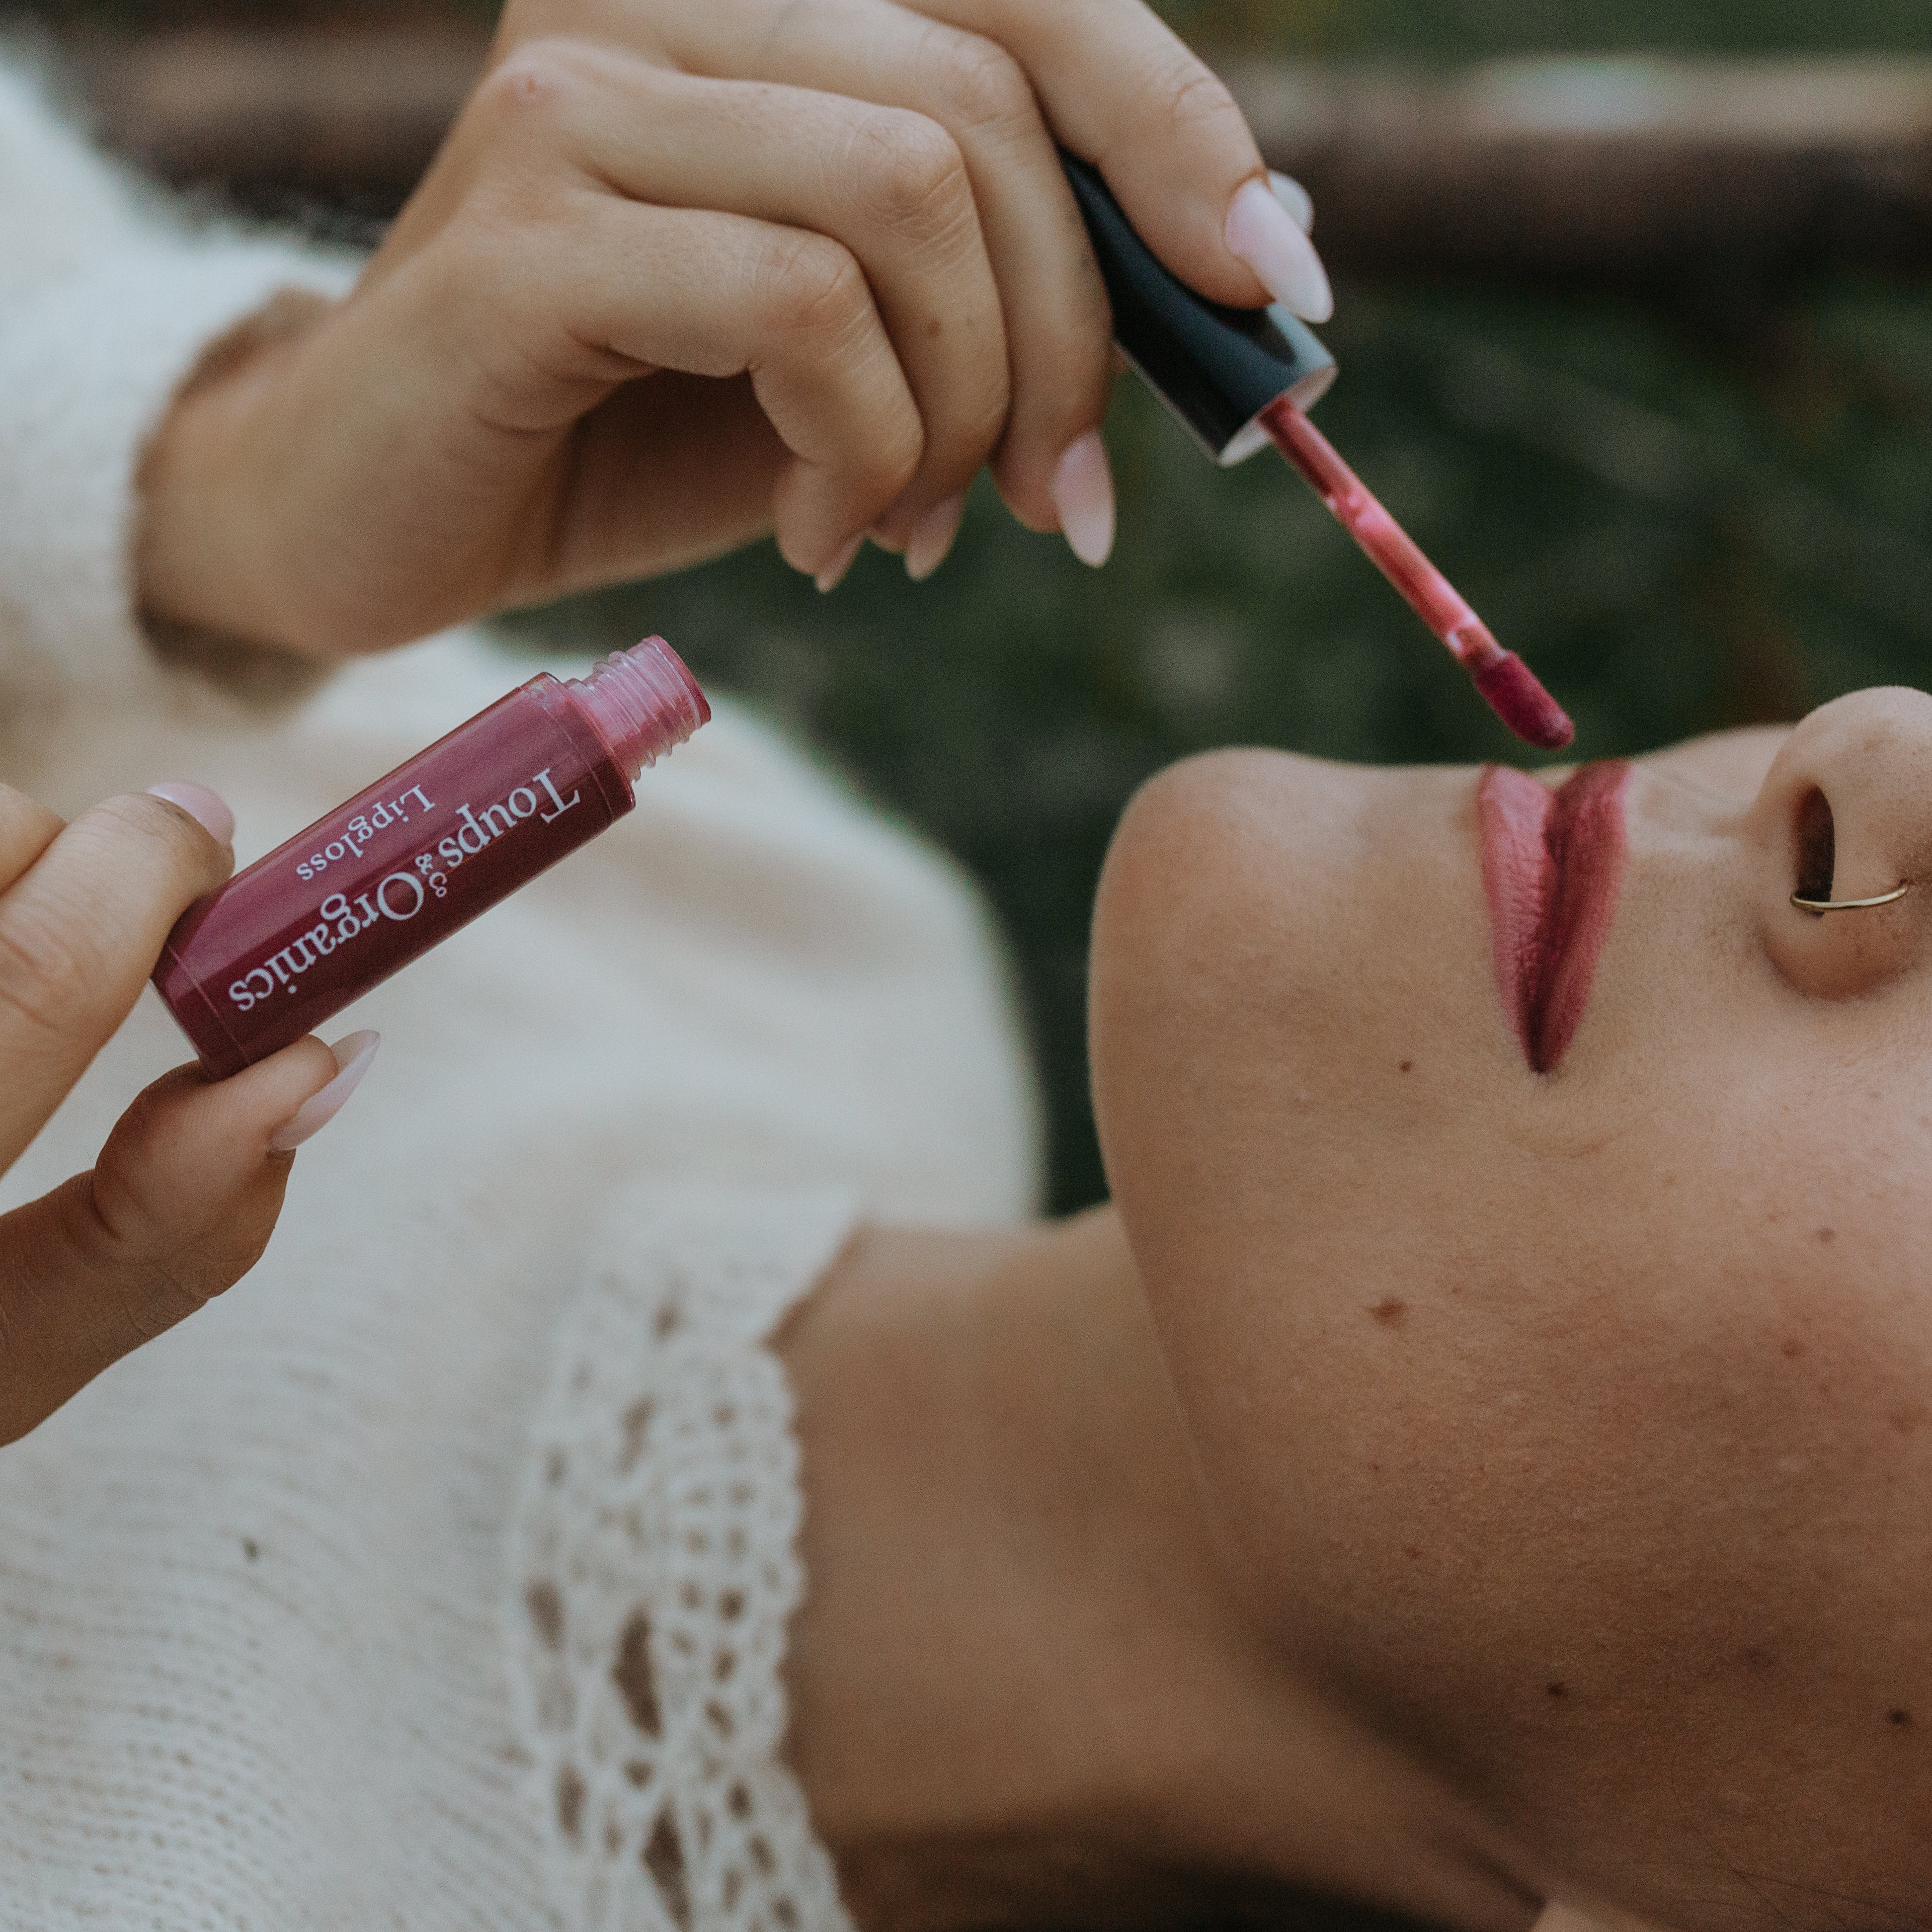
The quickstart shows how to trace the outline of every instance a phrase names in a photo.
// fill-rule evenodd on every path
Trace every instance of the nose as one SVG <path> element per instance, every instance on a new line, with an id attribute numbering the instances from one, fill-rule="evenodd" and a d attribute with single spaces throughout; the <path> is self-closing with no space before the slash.
<path id="1" fill-rule="evenodd" d="M 1779 752 L 1748 814 L 1745 828 L 1766 952 L 1796 989 L 1815 997 L 1844 999 L 1876 989 L 1932 955 L 1932 696 L 1912 689 L 1892 688 L 1862 692 L 1820 707 L 1796 728 Z M 1792 896 L 1844 904 L 1888 896 L 1903 884 L 1904 895 L 1881 905 L 1820 913 L 1792 904 Z"/>

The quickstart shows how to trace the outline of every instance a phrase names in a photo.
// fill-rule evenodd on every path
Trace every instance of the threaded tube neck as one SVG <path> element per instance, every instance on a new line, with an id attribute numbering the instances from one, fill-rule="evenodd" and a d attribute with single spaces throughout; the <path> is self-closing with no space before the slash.
<path id="1" fill-rule="evenodd" d="M 710 707 L 688 669 L 663 639 L 652 636 L 626 650 L 614 653 L 582 680 L 568 680 L 566 683 L 620 764 L 632 779 L 686 740 L 711 717 Z"/>

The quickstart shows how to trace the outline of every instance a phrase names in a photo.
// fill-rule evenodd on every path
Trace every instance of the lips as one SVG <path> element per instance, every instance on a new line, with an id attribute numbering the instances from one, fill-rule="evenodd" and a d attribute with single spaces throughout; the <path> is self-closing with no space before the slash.
<path id="1" fill-rule="evenodd" d="M 1483 776 L 1476 797 L 1482 841 L 1484 884 L 1490 911 L 1498 986 L 1528 1064 L 1534 1072 L 1547 1073 L 1556 1067 L 1583 1016 L 1598 956 L 1613 917 L 1628 854 L 1624 796 L 1632 769 L 1626 760 L 1611 760 L 1584 766 L 1553 793 L 1525 772 L 1492 766 Z"/>

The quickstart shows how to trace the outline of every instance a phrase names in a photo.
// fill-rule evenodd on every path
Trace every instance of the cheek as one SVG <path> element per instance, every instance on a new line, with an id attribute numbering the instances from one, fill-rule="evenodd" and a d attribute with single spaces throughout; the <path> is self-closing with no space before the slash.
<path id="1" fill-rule="evenodd" d="M 1496 990 L 1472 838 L 1468 776 L 1420 775 L 1400 795 L 1349 775 L 1316 784 L 1289 760 L 1204 760 L 1162 780 L 1136 802 L 1111 854 L 1096 910 L 1091 1006 L 1096 1108 L 1110 1183 L 1146 1274 L 1190 1283 L 1164 1310 L 1184 1354 L 1226 1340 L 1210 1280 L 1250 1256 L 1292 1266 L 1304 1244 L 1382 1218 L 1394 1176 L 1409 1189 L 1455 1185 L 1453 1168 L 1475 1151 L 1457 1138 L 1468 1084 L 1521 1062 Z M 1436 826 L 1438 836 L 1421 848 L 1405 832 L 1412 815 Z M 1198 1319 L 1211 1333 L 1183 1335 Z"/>
<path id="2" fill-rule="evenodd" d="M 1311 1247 L 1309 1273 L 1226 1274 L 1243 1340 L 1186 1391 L 1222 1533 L 1258 1612 L 1397 1732 L 1486 1787 L 1516 1816 L 1534 1815 L 1550 1772 L 1588 1737 L 1593 1760 L 1624 1767 L 1639 1804 L 1662 1732 L 1719 1776 L 1726 1750 L 1777 1750 L 1780 1725 L 1829 1725 L 1923 1675 L 1925 1616 L 1916 1581 L 1932 1567 L 1932 1327 L 1917 1255 L 1932 1240 L 1919 1173 L 1932 1170 L 1931 1130 L 1900 1160 L 1898 1123 L 1880 1149 L 1826 1160 L 1812 1127 L 1744 1130 L 1730 1109 L 1704 1109 L 1678 1094 L 1670 1129 L 1559 1167 L 1525 1156 L 1490 1197 L 1392 1201 L 1380 1240 Z M 1784 1108 L 1766 1092 L 1756 1096 L 1774 1124 Z"/>

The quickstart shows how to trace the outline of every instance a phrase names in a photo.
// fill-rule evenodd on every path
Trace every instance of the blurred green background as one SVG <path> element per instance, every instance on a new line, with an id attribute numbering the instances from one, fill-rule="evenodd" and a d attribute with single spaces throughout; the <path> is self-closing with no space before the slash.
<path id="1" fill-rule="evenodd" d="M 1791 717 L 1840 692 L 1877 682 L 1925 682 L 1932 653 L 1932 309 L 1922 287 L 1840 280 L 1780 286 L 1702 284 L 1634 296 L 1418 283 L 1340 286 L 1329 340 L 1343 374 L 1318 416 L 1330 437 L 1576 718 L 1582 756 L 1634 752 L 1717 726 Z M 1373 762 L 1520 756 L 1433 641 L 1300 485 L 1272 455 L 1218 472 L 1129 380 L 1120 385 L 1108 426 L 1121 496 L 1116 556 L 1099 574 L 1012 524 L 982 486 L 952 559 L 926 586 L 911 587 L 894 559 L 868 552 L 829 598 L 786 570 L 770 548 L 518 621 L 548 637 L 622 643 L 662 630 L 707 678 L 746 694 L 822 749 L 887 809 L 955 853 L 982 883 L 1011 937 L 1052 1114 L 1052 1204 L 1073 1208 L 1103 1191 L 1087 1099 L 1082 1001 L 1088 904 L 1108 836 L 1127 796 L 1153 770 L 1197 748 L 1244 742 Z M 1172 21 L 1210 53 L 1466 58 L 1526 52 L 1646 47 L 1734 52 L 1932 50 L 1932 9 L 1920 1 L 1623 0 L 1592 7 L 1540 0 L 1167 0 Z M 66 0 L 35 10 L 56 22 L 326 20 L 397 12 L 488 16 L 489 5 L 216 4 L 205 0 Z"/>

